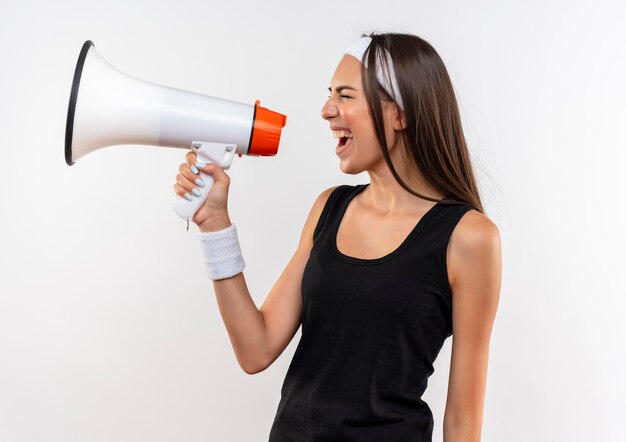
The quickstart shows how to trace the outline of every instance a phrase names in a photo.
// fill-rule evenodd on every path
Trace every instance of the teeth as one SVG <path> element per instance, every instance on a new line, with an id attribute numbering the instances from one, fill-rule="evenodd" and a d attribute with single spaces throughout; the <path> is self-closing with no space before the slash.
<path id="1" fill-rule="evenodd" d="M 339 138 L 344 137 L 353 138 L 353 136 L 351 132 L 341 131 L 333 131 L 333 134 L 334 138 Z"/>

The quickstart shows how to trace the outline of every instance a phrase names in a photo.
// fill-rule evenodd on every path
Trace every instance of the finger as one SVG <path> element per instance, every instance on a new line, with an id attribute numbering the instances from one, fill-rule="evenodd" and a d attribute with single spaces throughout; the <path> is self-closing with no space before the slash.
<path id="1" fill-rule="evenodd" d="M 181 163 L 179 166 L 179 172 L 189 180 L 193 184 L 198 187 L 204 187 L 205 183 L 199 175 L 199 169 L 194 165 L 192 165 L 191 168 L 186 163 Z"/>
<path id="2" fill-rule="evenodd" d="M 189 166 L 193 165 L 196 161 L 197 155 L 194 151 L 190 150 L 186 153 L 185 158 L 185 159 L 187 163 Z"/>
<path id="3" fill-rule="evenodd" d="M 192 195 L 183 188 L 180 184 L 176 183 L 173 187 L 174 192 L 181 198 L 185 198 L 189 200 L 193 199 L 192 198 Z"/>
<path id="4" fill-rule="evenodd" d="M 176 177 L 176 182 L 188 193 L 195 196 L 200 196 L 200 193 L 195 184 L 188 180 L 186 177 L 179 173 Z"/>

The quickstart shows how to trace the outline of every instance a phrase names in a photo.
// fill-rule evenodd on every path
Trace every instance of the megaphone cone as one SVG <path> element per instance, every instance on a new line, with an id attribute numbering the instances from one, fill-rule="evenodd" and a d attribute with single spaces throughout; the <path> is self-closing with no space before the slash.
<path id="1" fill-rule="evenodd" d="M 216 163 L 224 169 L 228 169 L 235 154 L 239 155 L 272 156 L 277 154 L 282 128 L 286 125 L 286 116 L 262 107 L 258 99 L 253 106 L 147 82 L 124 74 L 101 57 L 92 41 L 88 40 L 83 45 L 75 68 L 67 115 L 65 143 L 65 162 L 71 166 L 82 157 L 100 148 L 117 145 L 146 145 L 193 149 L 202 161 Z M 213 182 L 211 176 L 201 173 L 203 180 L 208 184 L 200 190 L 201 196 L 190 201 L 181 198 L 171 205 L 180 217 L 189 220 L 204 202 Z"/>

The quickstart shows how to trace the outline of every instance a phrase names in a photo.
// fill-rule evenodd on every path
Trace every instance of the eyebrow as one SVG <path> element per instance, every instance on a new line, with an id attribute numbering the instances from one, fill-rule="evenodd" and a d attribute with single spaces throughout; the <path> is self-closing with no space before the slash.
<path id="1" fill-rule="evenodd" d="M 348 89 L 356 91 L 357 89 L 354 88 L 350 86 L 344 85 L 340 85 L 342 86 L 337 86 L 335 89 L 336 92 L 339 93 L 343 90 L 346 89 Z M 332 94 L 332 90 L 330 86 L 328 89 Z"/>

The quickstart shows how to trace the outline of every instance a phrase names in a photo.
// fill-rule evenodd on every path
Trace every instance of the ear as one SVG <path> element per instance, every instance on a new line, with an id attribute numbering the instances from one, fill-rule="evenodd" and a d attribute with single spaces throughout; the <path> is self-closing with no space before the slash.
<path id="1" fill-rule="evenodd" d="M 406 116 L 404 112 L 405 111 L 402 111 L 398 105 L 394 103 L 393 110 L 394 114 L 393 127 L 396 131 L 401 131 L 405 129 L 407 125 L 406 122 Z"/>

